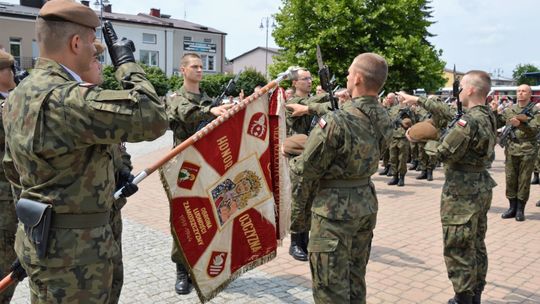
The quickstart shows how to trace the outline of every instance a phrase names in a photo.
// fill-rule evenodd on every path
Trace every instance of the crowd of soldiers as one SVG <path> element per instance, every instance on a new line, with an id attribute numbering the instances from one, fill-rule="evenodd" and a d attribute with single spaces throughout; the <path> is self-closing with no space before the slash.
<path id="1" fill-rule="evenodd" d="M 0 275 L 6 275 L 16 257 L 28 275 L 32 303 L 118 303 L 123 281 L 121 242 L 121 209 L 127 198 L 138 190 L 133 181 L 131 161 L 122 143 L 157 139 L 169 128 L 173 131 L 175 147 L 210 121 L 228 111 L 233 104 L 215 104 L 200 87 L 203 71 L 202 59 L 196 54 L 187 53 L 181 58 L 180 71 L 184 78 L 183 86 L 162 102 L 133 56 L 133 43 L 128 40 L 111 41 L 107 48 L 123 90 L 101 90 L 101 67 L 96 57 L 106 48 L 95 40 L 99 19 L 88 7 L 69 0 L 51 0 L 43 6 L 36 21 L 36 35 L 41 54 L 30 76 L 16 86 L 11 55 L 0 50 L 0 95 L 3 111 L 1 129 L 4 174 L 0 174 L 0 251 Z M 526 85 L 519 86 L 516 104 L 500 112 L 498 105 L 487 101 L 492 79 L 483 71 L 469 71 L 459 82 L 458 102 L 463 103 L 464 113 L 435 97 L 418 97 L 402 92 L 388 94 L 382 102 L 377 96 L 387 80 L 388 66 L 382 55 L 364 52 L 353 59 L 348 70 L 346 89 L 335 93 L 340 106 L 335 108 L 331 95 L 319 89 L 312 97 L 312 76 L 308 70 L 300 67 L 292 68 L 292 89 L 287 91 L 287 137 L 282 152 L 289 157 L 292 188 L 291 209 L 291 245 L 289 252 L 295 259 L 310 262 L 315 303 L 366 303 L 365 275 L 377 218 L 378 202 L 371 176 L 376 173 L 382 158 L 383 174 L 392 177 L 388 184 L 404 187 L 407 170 L 421 170 L 417 179 L 433 180 L 433 171 L 440 163 L 445 165 L 445 181 L 441 197 L 441 220 L 444 239 L 444 259 L 455 294 L 448 303 L 480 303 L 487 272 L 487 250 L 484 242 L 493 189 L 496 185 L 488 170 L 493 160 L 498 128 L 506 125 L 512 137 L 505 144 L 506 194 L 510 207 L 501 217 L 523 221 L 535 162 L 538 158 L 538 136 L 540 125 L 538 109 L 530 107 L 531 89 Z M 188 269 L 175 239 L 171 259 L 176 265 L 176 293 L 187 294 L 193 289 Z M 1 294 L 1 303 L 9 303 L 14 287 Z M 114 201 L 113 192 L 121 189 L 123 199 Z M 538 183 L 538 169 L 533 182 Z"/>

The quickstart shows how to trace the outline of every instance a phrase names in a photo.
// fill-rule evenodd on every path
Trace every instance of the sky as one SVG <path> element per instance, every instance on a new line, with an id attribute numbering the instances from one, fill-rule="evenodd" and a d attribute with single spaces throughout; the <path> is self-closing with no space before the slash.
<path id="1" fill-rule="evenodd" d="M 510 77 L 516 65 L 530 63 L 540 67 L 540 40 L 535 35 L 538 31 L 538 8 L 540 8 L 540 0 L 432 0 L 434 24 L 428 29 L 435 36 L 429 39 L 436 48 L 443 50 L 442 58 L 450 69 L 456 63 L 456 70 L 464 72 L 473 69 L 481 69 L 500 76 Z M 150 8 L 160 8 L 162 14 L 168 14 L 177 19 L 181 19 L 215 28 L 226 33 L 226 57 L 230 59 L 259 46 L 265 47 L 266 41 L 266 29 L 259 28 L 262 21 L 266 26 L 266 19 L 279 11 L 282 2 L 278 0 L 154 0 L 150 1 L 136 0 L 110 0 L 113 12 L 133 14 L 150 12 Z M 268 41 L 268 47 L 277 47 L 271 36 L 271 20 Z M 0 0 L 0 2 L 19 3 L 19 0 Z"/>

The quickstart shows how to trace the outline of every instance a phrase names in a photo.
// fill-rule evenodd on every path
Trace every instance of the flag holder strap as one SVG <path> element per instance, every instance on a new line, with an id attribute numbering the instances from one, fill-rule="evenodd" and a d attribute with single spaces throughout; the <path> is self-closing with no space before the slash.
<path id="1" fill-rule="evenodd" d="M 278 75 L 278 77 L 264 86 L 257 92 L 255 92 L 230 109 L 224 114 L 218 117 L 212 121 L 203 128 L 174 148 L 159 160 L 136 175 L 132 183 L 134 184 L 138 184 L 148 176 L 187 148 L 195 143 L 218 127 L 237 113 L 245 108 L 250 104 L 271 90 L 277 87 L 282 80 L 291 79 L 297 74 L 298 68 L 290 67 L 288 70 Z M 123 187 L 114 193 L 114 198 L 116 199 L 120 198 L 124 187 Z"/>

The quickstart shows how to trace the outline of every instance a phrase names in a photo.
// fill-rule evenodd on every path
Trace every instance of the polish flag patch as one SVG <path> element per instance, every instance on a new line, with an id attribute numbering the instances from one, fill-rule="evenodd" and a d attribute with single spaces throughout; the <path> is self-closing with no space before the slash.
<path id="1" fill-rule="evenodd" d="M 322 128 L 320 129 L 324 129 L 327 124 L 327 122 L 322 118 L 320 118 L 318 122 L 318 125 Z"/>
<path id="2" fill-rule="evenodd" d="M 464 119 L 459 119 L 457 123 L 459 126 L 464 127 L 467 125 L 467 121 L 463 120 Z"/>

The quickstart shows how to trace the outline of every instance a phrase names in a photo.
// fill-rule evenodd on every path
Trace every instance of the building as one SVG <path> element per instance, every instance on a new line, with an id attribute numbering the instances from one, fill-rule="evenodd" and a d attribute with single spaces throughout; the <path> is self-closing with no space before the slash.
<path id="1" fill-rule="evenodd" d="M 135 58 L 146 65 L 159 67 L 169 76 L 178 72 L 179 62 L 182 55 L 188 52 L 199 54 L 203 60 L 203 69 L 206 74 L 223 73 L 225 64 L 225 43 L 226 33 L 213 28 L 183 20 L 170 18 L 170 15 L 162 14 L 159 9 L 151 8 L 149 14 L 141 13 L 134 15 L 112 12 L 112 5 L 104 5 L 103 11 L 96 11 L 97 15 L 112 23 L 119 37 L 125 37 L 132 40 L 136 47 Z M 35 60 L 39 55 L 39 50 L 35 36 L 34 25 L 40 8 L 47 0 L 20 0 L 20 5 L 0 2 L 0 45 L 13 55 L 22 67 L 26 69 L 32 67 Z M 107 65 L 111 62 L 109 56 L 105 54 L 103 60 Z M 101 31 L 99 28 L 96 33 L 97 37 L 101 40 Z M 90 1 L 81 1 L 82 4 L 89 6 Z"/>
<path id="2" fill-rule="evenodd" d="M 454 71 L 453 69 L 445 68 L 443 74 L 444 72 L 444 78 L 447 80 L 444 86 L 446 88 L 452 88 L 452 87 L 454 80 Z M 466 73 L 462 72 L 456 70 L 456 75 L 458 79 L 461 79 L 465 74 Z"/>
<path id="3" fill-rule="evenodd" d="M 247 68 L 253 68 L 262 74 L 267 76 L 267 67 L 273 63 L 273 57 L 279 53 L 279 50 L 274 48 L 257 47 L 229 60 L 230 61 L 226 71 L 231 73 L 236 74 L 243 70 Z"/>

